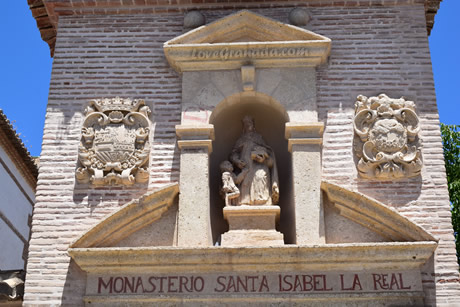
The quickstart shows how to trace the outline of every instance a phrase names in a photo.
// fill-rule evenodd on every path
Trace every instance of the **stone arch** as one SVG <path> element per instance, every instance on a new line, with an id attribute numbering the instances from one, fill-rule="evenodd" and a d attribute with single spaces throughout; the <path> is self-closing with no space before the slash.
<path id="1" fill-rule="evenodd" d="M 292 166 L 291 157 L 288 151 L 288 143 L 285 137 L 285 124 L 289 121 L 289 117 L 283 106 L 276 100 L 266 94 L 255 92 L 242 92 L 230 96 L 220 102 L 214 109 L 208 121 L 214 126 L 215 139 L 213 143 L 213 151 L 210 157 L 210 177 L 211 223 L 214 242 L 218 240 L 220 235 L 229 229 L 223 217 L 222 210 L 225 204 L 219 193 L 221 178 L 219 164 L 228 158 L 234 144 L 242 132 L 241 120 L 246 115 L 252 116 L 255 121 L 256 129 L 264 138 L 267 143 L 274 149 L 278 166 L 280 185 L 280 198 L 281 216 L 278 228 L 284 235 L 286 243 L 294 243 L 295 230 L 292 194 Z"/>
<path id="2" fill-rule="evenodd" d="M 209 123 L 212 124 L 215 122 L 216 118 L 220 116 L 222 112 L 227 110 L 231 107 L 237 104 L 241 106 L 240 104 L 249 104 L 255 100 L 259 105 L 269 107 L 275 110 L 282 115 L 285 120 L 285 122 L 289 122 L 289 116 L 285 108 L 279 101 L 268 95 L 261 92 L 257 92 L 251 91 L 249 92 L 239 92 L 231 95 L 227 97 L 216 105 L 211 114 L 209 118 Z"/>

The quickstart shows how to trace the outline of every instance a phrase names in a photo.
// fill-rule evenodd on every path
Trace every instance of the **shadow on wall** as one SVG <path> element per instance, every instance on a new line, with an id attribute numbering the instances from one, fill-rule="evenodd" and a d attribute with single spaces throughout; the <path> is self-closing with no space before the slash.
<path id="1" fill-rule="evenodd" d="M 425 297 L 429 296 L 430 300 L 425 300 L 425 306 L 437 306 L 436 296 L 436 282 L 434 260 L 434 253 L 422 267 L 421 270 L 422 284 L 423 290 L 425 294 Z"/>
<path id="2" fill-rule="evenodd" d="M 275 152 L 279 175 L 280 187 L 280 199 L 281 215 L 277 230 L 283 233 L 285 238 L 285 243 L 290 244 L 295 243 L 295 234 L 294 215 L 292 195 L 292 166 L 290 153 L 288 151 L 288 143 L 284 136 L 285 124 L 288 120 L 287 115 L 269 104 L 264 103 L 257 97 L 243 97 L 236 103 L 229 103 L 225 105 L 211 116 L 210 123 L 214 125 L 215 133 L 215 140 L 213 143 L 213 151 L 210 157 L 210 173 L 209 180 L 211 204 L 211 224 L 214 242 L 220 241 L 220 235 L 228 230 L 228 225 L 223 216 L 223 209 L 225 204 L 219 193 L 221 185 L 221 173 L 219 165 L 223 160 L 228 160 L 235 143 L 242 133 L 242 119 L 247 115 L 252 116 L 255 121 L 256 131 L 261 134 L 266 142 Z"/>
<path id="3" fill-rule="evenodd" d="M 115 204 L 121 206 L 126 204 L 133 199 L 138 199 L 148 191 L 148 184 L 136 184 L 130 187 L 116 186 L 91 187 L 87 184 L 83 184 L 75 183 L 73 191 L 73 202 L 77 205 L 83 205 L 89 209 L 91 215 L 98 206 L 102 205 L 105 207 L 111 207 Z"/>
<path id="4" fill-rule="evenodd" d="M 357 169 L 357 190 L 362 193 L 371 197 L 385 204 L 396 208 L 405 206 L 414 202 L 417 201 L 421 194 L 423 181 L 421 175 L 409 178 L 393 179 L 386 180 L 384 179 L 370 179 L 364 178 L 359 175 Z M 361 144 L 358 136 L 354 135 L 353 146 L 353 161 L 356 168 L 359 164 L 360 158 L 358 155 L 359 151 L 357 146 Z M 405 166 L 399 165 L 401 167 Z"/>
<path id="5" fill-rule="evenodd" d="M 87 276 L 86 272 L 82 271 L 78 265 L 71 259 L 69 264 L 65 282 L 64 284 L 61 302 L 62 302 L 62 306 L 79 306 L 83 305 L 82 297 L 84 297 L 86 290 L 86 284 Z"/>

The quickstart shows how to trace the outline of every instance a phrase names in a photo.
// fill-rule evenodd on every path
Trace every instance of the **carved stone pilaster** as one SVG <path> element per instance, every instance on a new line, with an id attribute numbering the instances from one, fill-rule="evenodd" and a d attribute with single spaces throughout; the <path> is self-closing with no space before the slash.
<path id="1" fill-rule="evenodd" d="M 95 186 L 112 185 L 129 185 L 147 182 L 149 177 L 148 170 L 148 164 L 150 151 L 149 136 L 150 122 L 148 118 L 151 111 L 145 104 L 144 100 L 133 100 L 116 97 L 97 100 L 92 100 L 86 110 L 86 115 L 82 129 L 78 156 L 79 160 L 79 166 L 76 171 L 76 180 L 81 183 L 89 183 Z"/>
<path id="2" fill-rule="evenodd" d="M 177 245 L 183 247 L 212 246 L 212 239 L 210 209 L 209 170 L 209 155 L 212 151 L 212 141 L 214 138 L 214 129 L 213 125 L 206 124 L 204 125 L 176 125 L 176 133 L 178 140 L 178 146 L 180 150 L 180 186 L 179 207 L 177 225 Z"/>
<path id="3" fill-rule="evenodd" d="M 296 244 L 302 245 L 307 244 L 325 244 L 324 214 L 320 189 L 321 183 L 321 149 L 324 124 L 320 122 L 298 122 L 296 123 L 286 123 L 285 130 L 285 136 L 288 141 L 288 148 L 291 153 L 293 168 L 292 170 L 295 208 L 295 218 Z"/>
<path id="4" fill-rule="evenodd" d="M 421 150 L 418 135 L 420 129 L 418 116 L 415 114 L 415 103 L 404 98 L 393 99 L 384 94 L 374 97 L 358 96 L 355 106 L 354 131 L 359 138 L 355 144 L 355 151 L 359 159 L 357 167 L 360 175 L 364 178 L 373 179 L 388 180 L 418 176 L 422 167 Z"/>

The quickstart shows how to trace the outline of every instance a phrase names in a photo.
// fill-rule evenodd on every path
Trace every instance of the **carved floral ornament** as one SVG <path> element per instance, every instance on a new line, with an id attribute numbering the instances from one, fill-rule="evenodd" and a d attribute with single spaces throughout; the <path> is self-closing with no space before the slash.
<path id="1" fill-rule="evenodd" d="M 419 124 L 419 120 L 415 112 L 415 103 L 404 98 L 393 99 L 384 94 L 382 94 L 377 97 L 358 96 L 355 105 L 354 132 L 359 136 L 359 140 L 356 149 L 359 160 L 357 168 L 362 177 L 370 179 L 394 179 L 419 176 L 422 166 L 421 154 L 418 134 L 420 129 Z"/>
<path id="2" fill-rule="evenodd" d="M 150 122 L 148 118 L 151 111 L 145 104 L 144 100 L 133 100 L 116 97 L 90 101 L 89 106 L 85 109 L 86 115 L 83 123 L 81 141 L 79 147 L 78 159 L 80 164 L 76 171 L 76 180 L 81 183 L 90 183 L 95 186 L 110 185 L 131 185 L 135 183 L 143 183 L 148 181 L 148 165 L 150 149 L 149 142 L 149 132 Z"/>

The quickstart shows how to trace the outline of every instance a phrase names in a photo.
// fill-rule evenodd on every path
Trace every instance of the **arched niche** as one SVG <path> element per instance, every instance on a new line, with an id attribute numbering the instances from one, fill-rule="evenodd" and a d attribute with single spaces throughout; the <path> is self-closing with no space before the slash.
<path id="1" fill-rule="evenodd" d="M 210 156 L 209 173 L 211 224 L 213 238 L 214 242 L 218 241 L 221 234 L 228 231 L 228 225 L 223 216 L 224 201 L 219 194 L 221 183 L 221 172 L 218 166 L 221 162 L 228 159 L 234 145 L 237 140 L 242 133 L 242 118 L 247 115 L 254 117 L 256 129 L 263 137 L 267 143 L 275 152 L 280 184 L 280 198 L 281 216 L 276 229 L 284 234 L 285 244 L 291 244 L 295 242 L 295 230 L 292 185 L 292 168 L 291 157 L 288 151 L 288 142 L 285 137 L 285 125 L 289 120 L 289 116 L 280 103 L 269 96 L 261 93 L 247 93 L 243 92 L 229 96 L 218 104 L 209 118 L 209 123 L 213 125 L 215 138 L 213 142 L 213 151 Z"/>

